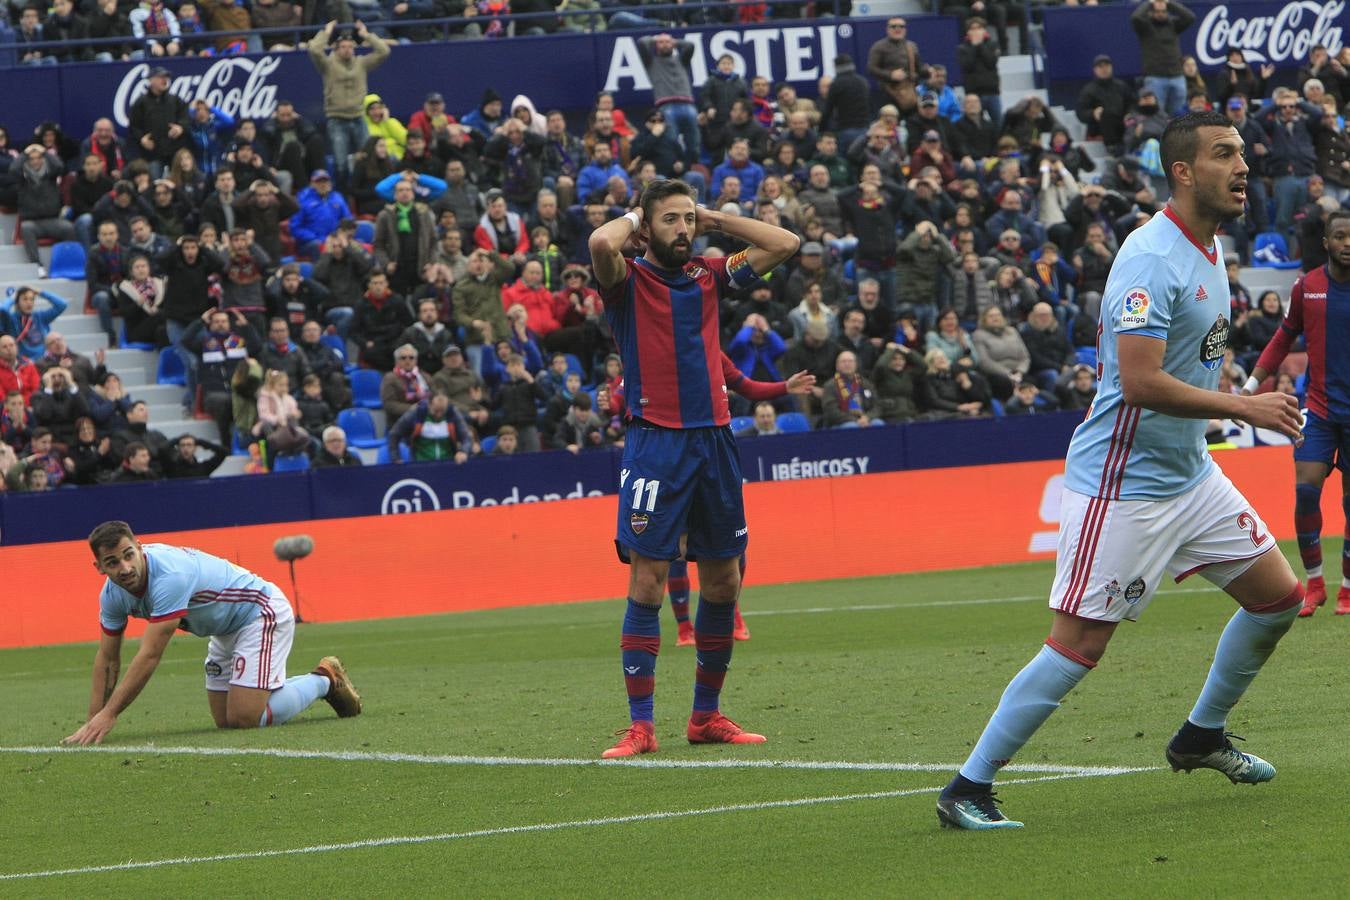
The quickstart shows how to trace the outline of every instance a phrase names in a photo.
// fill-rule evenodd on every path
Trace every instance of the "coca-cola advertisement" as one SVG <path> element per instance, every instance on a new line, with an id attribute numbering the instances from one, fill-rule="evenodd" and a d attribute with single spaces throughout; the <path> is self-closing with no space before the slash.
<path id="1" fill-rule="evenodd" d="M 1241 49 L 1250 65 L 1273 65 L 1278 69 L 1293 69 L 1305 63 L 1311 47 L 1321 45 L 1334 55 L 1343 47 L 1346 21 L 1346 0 L 1278 0 L 1269 2 L 1187 3 L 1198 19 L 1181 37 L 1181 52 L 1195 57 L 1202 71 L 1211 71 L 1224 64 L 1229 49 Z M 1046 71 L 1051 80 L 1083 80 L 1091 78 L 1092 58 L 1105 51 L 1112 57 L 1117 78 L 1141 75 L 1139 47 L 1129 21 L 1133 4 L 1073 8 L 1045 8 Z"/>

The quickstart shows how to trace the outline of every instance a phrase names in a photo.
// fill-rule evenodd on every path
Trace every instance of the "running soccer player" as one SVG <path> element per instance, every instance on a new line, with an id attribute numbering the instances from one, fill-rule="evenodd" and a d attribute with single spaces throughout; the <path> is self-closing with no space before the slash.
<path id="1" fill-rule="evenodd" d="M 1275 767 L 1259 757 L 1235 750 L 1224 727 L 1228 715 L 1292 622 L 1304 592 L 1262 521 L 1209 456 L 1203 436 L 1208 418 L 1238 419 L 1297 438 L 1300 416 L 1294 398 L 1277 393 L 1245 397 L 1216 391 L 1228 336 L 1228 281 L 1214 234 L 1219 222 L 1243 214 L 1249 169 L 1242 159 L 1243 141 L 1225 116 L 1205 112 L 1173 118 L 1161 138 L 1161 156 L 1172 198 L 1167 207 L 1126 239 L 1108 277 L 1098 333 L 1099 393 L 1068 448 L 1054 582 L 1049 601 L 1054 619 L 1043 649 L 1009 684 L 970 757 L 937 800 L 937 816 L 944 827 L 980 829 L 1022 827 L 999 812 L 992 789 L 995 773 L 1018 752 L 1074 686 L 1097 664 L 1121 619 L 1136 620 L 1166 574 L 1179 580 L 1197 572 L 1229 594 L 1241 606 L 1225 628 L 1198 702 L 1164 751 L 1173 770 L 1216 769 L 1235 783 L 1261 783 L 1275 777 Z"/>
<path id="2" fill-rule="evenodd" d="M 311 673 L 287 679 L 285 671 L 294 631 L 294 619 L 287 597 L 274 585 L 232 563 L 197 550 L 156 543 L 141 545 L 126 522 L 110 521 L 97 526 L 88 538 L 96 569 L 107 578 L 100 594 L 100 622 L 103 634 L 94 664 L 89 712 L 86 723 L 62 742 L 76 744 L 101 743 L 115 725 L 119 714 L 134 701 L 151 677 L 176 629 L 210 638 L 205 665 L 207 695 L 212 716 L 218 728 L 250 728 L 287 722 L 322 696 L 342 718 L 360 714 L 362 701 L 337 657 L 325 656 Z M 149 621 L 125 678 L 118 684 L 123 634 L 129 616 Z"/>
<path id="3" fill-rule="evenodd" d="M 690 743 L 760 743 L 766 738 L 745 731 L 719 711 L 719 697 L 732 651 L 734 606 L 739 590 L 738 559 L 747 546 L 739 459 L 732 434 L 718 336 L 720 302 L 725 294 L 748 286 L 796 253 L 800 241 L 792 232 L 751 219 L 725 215 L 696 206 L 694 190 L 679 180 L 659 180 L 645 187 L 638 208 L 596 229 L 589 239 L 595 274 L 624 367 L 626 413 L 630 422 L 621 467 L 616 549 L 630 567 L 627 608 L 622 628 L 621 653 L 632 723 L 603 758 L 623 757 L 657 750 L 653 711 L 655 664 L 660 642 L 660 611 L 669 562 L 681 556 L 681 537 L 687 534 L 687 557 L 697 562 L 701 591 L 695 624 L 697 656 L 693 711 L 685 733 Z M 727 258 L 691 257 L 696 237 L 716 229 L 751 245 Z M 640 256 L 628 262 L 621 251 L 634 241 L 645 248 Z"/>
<path id="4" fill-rule="evenodd" d="M 728 389 L 752 401 L 771 400 L 791 394 L 799 395 L 809 393 L 816 380 L 814 375 L 805 370 L 796 373 L 783 382 L 761 382 L 749 378 L 722 352 L 722 370 Z M 667 587 L 671 608 L 677 624 L 677 646 L 692 646 L 696 644 L 694 626 L 689 619 L 689 599 L 690 585 L 687 569 L 687 560 L 683 557 L 670 561 L 667 578 Z M 750 640 L 750 632 L 741 614 L 738 591 L 737 600 L 734 606 L 733 639 L 739 641 Z M 747 562 L 743 552 L 738 561 L 738 582 L 743 585 Z"/>
<path id="5" fill-rule="evenodd" d="M 1262 353 L 1242 392 L 1252 395 L 1267 376 L 1276 372 L 1300 333 L 1305 336 L 1308 356 L 1307 411 L 1302 444 L 1295 443 L 1294 456 L 1296 486 L 1295 521 L 1300 555 L 1307 574 L 1307 586 L 1300 617 L 1310 616 L 1327 600 L 1322 565 L 1321 535 L 1322 529 L 1321 498 L 1325 481 L 1334 465 L 1342 471 L 1342 505 L 1348 515 L 1341 562 L 1342 580 L 1337 596 L 1336 615 L 1350 614 L 1350 479 L 1347 455 L 1350 451 L 1350 211 L 1343 210 L 1330 214 L 1323 243 L 1328 253 L 1327 263 L 1300 277 L 1291 290 L 1289 310 L 1281 326 Z"/>

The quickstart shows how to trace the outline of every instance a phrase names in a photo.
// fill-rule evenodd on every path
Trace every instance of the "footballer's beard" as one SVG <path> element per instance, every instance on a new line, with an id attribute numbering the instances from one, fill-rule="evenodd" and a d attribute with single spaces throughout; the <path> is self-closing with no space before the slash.
<path id="1" fill-rule="evenodd" d="M 674 269 L 683 267 L 690 260 L 692 253 L 692 247 L 690 239 L 682 236 L 669 243 L 663 242 L 652 236 L 649 242 L 649 250 L 659 266 L 666 269 Z"/>

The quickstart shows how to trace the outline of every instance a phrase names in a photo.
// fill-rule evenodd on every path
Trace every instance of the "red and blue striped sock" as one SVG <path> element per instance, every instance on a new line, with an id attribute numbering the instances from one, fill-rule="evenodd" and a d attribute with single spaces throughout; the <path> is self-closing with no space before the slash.
<path id="1" fill-rule="evenodd" d="M 689 604 L 690 582 L 688 576 L 688 562 L 683 559 L 678 559 L 671 562 L 669 566 L 667 586 L 672 610 L 677 623 L 687 622 L 689 618 Z"/>
<path id="2" fill-rule="evenodd" d="M 621 639 L 622 662 L 632 721 L 653 722 L 655 667 L 660 645 L 660 606 L 646 606 L 628 598 Z"/>
<path id="3" fill-rule="evenodd" d="M 1322 528 L 1322 517 L 1320 505 L 1322 488 L 1316 484 L 1296 484 L 1295 523 L 1298 546 L 1302 562 L 1308 577 L 1318 577 L 1322 575 L 1322 556 L 1320 540 Z"/>
<path id="4" fill-rule="evenodd" d="M 735 604 L 705 602 L 700 596 L 695 623 L 695 639 L 697 663 L 693 707 L 695 721 L 706 718 L 718 710 L 720 694 L 732 654 Z"/>

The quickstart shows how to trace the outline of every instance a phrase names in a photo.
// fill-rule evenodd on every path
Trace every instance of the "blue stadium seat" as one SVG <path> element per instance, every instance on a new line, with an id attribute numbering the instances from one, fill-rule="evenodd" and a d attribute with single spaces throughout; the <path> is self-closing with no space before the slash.
<path id="1" fill-rule="evenodd" d="M 298 266 L 301 276 L 306 279 L 310 279 L 312 276 L 314 266 L 311 262 L 303 261 L 298 263 Z"/>
<path id="2" fill-rule="evenodd" d="M 751 416 L 739 416 L 731 418 L 730 427 L 733 433 L 738 432 L 753 426 L 755 419 Z"/>
<path id="3" fill-rule="evenodd" d="M 52 245 L 49 272 L 49 278 L 81 281 L 85 279 L 86 254 L 82 245 L 76 241 L 64 241 Z"/>
<path id="4" fill-rule="evenodd" d="M 248 446 L 240 442 L 240 436 L 238 430 L 232 430 L 231 439 L 231 455 L 249 457 Z"/>
<path id="5" fill-rule="evenodd" d="M 1288 246 L 1283 236 L 1277 232 L 1262 232 L 1255 237 L 1251 258 L 1251 262 L 1254 267 L 1261 267 L 1279 269 L 1295 269 L 1300 267 L 1301 263 L 1297 260 L 1290 260 Z M 1270 253 L 1276 258 L 1263 258 L 1263 251 Z"/>
<path id="6" fill-rule="evenodd" d="M 793 433 L 806 432 L 810 430 L 810 425 L 808 419 L 804 414 L 796 412 L 781 413 L 777 419 L 778 428 L 785 433 Z"/>
<path id="7" fill-rule="evenodd" d="M 498 440 L 496 436 L 489 436 L 482 439 L 480 443 L 481 451 L 483 455 L 491 454 L 495 448 Z"/>
<path id="8" fill-rule="evenodd" d="M 385 445 L 385 439 L 376 436 L 375 421 L 367 408 L 354 407 L 342 410 L 337 415 L 336 424 L 346 432 L 348 445 L 359 448 L 375 448 Z"/>
<path id="9" fill-rule="evenodd" d="M 162 385 L 170 385 L 185 386 L 187 381 L 187 374 L 181 359 L 173 347 L 165 347 L 160 352 L 157 365 L 156 383 Z"/>
<path id="10" fill-rule="evenodd" d="M 338 352 L 339 356 L 345 361 L 347 348 L 345 342 L 342 337 L 336 334 L 325 334 L 321 334 L 320 343 L 333 349 Z"/>
<path id="11" fill-rule="evenodd" d="M 993 415 L 996 417 L 1001 417 L 1006 415 L 1006 411 L 1004 405 L 999 400 L 991 398 L 990 402 L 991 404 Z"/>
<path id="12" fill-rule="evenodd" d="M 376 465 L 382 465 L 389 464 L 391 460 L 388 453 L 387 444 L 382 444 L 377 452 L 376 461 Z M 406 443 L 400 445 L 400 455 L 404 463 L 411 461 L 411 453 L 409 448 Z"/>
<path id="13" fill-rule="evenodd" d="M 275 457 L 272 463 L 271 472 L 291 472 L 308 470 L 311 466 L 309 457 L 305 453 L 281 454 Z"/>
<path id="14" fill-rule="evenodd" d="M 1095 369 L 1097 365 L 1097 353 L 1095 347 L 1078 347 L 1075 352 L 1078 364 L 1087 365 Z"/>
<path id="15" fill-rule="evenodd" d="M 375 228 L 373 222 L 366 220 L 361 220 L 356 223 L 356 229 L 354 235 L 355 239 L 361 243 L 368 244 L 373 242 L 375 235 Z"/>
<path id="16" fill-rule="evenodd" d="M 380 383 L 382 379 L 382 373 L 372 369 L 358 369 L 350 373 L 350 381 L 353 394 L 353 405 L 373 409 L 383 408 L 380 398 Z"/>
<path id="17" fill-rule="evenodd" d="M 128 349 L 146 351 L 156 351 L 155 345 L 151 343 L 139 342 L 132 342 L 128 340 L 125 322 L 121 322 L 119 336 L 119 347 L 122 349 Z"/>

